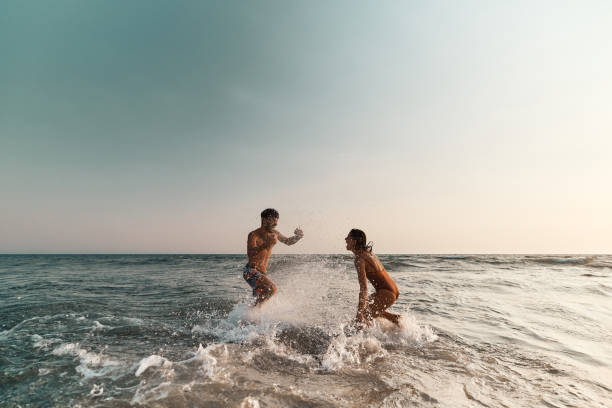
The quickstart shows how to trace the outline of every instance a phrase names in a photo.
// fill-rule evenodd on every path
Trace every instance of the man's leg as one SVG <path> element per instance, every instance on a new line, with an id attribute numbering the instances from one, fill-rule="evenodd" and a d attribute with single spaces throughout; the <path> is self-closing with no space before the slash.
<path id="1" fill-rule="evenodd" d="M 394 293 L 385 289 L 380 289 L 369 296 L 368 301 L 367 318 L 371 319 L 379 317 L 383 317 L 398 325 L 400 316 L 400 315 L 387 312 L 385 310 L 395 302 L 396 298 Z"/>
<path id="2" fill-rule="evenodd" d="M 256 281 L 256 291 L 257 295 L 255 305 L 260 305 L 271 297 L 275 294 L 277 290 L 277 286 L 264 274 L 260 273 Z"/>

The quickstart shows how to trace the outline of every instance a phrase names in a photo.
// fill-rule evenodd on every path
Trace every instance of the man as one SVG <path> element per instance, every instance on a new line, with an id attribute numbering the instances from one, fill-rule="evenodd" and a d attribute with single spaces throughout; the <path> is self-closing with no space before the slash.
<path id="1" fill-rule="evenodd" d="M 256 298 L 255 305 L 259 305 L 268 299 L 276 293 L 277 289 L 276 285 L 271 281 L 267 275 L 267 270 L 269 259 L 271 255 L 272 247 L 279 241 L 287 245 L 293 245 L 302 238 L 304 234 L 300 228 L 295 229 L 293 237 L 287 238 L 275 229 L 280 214 L 274 209 L 269 208 L 261 212 L 261 227 L 249 233 L 247 243 L 247 248 L 248 262 L 243 271 L 243 277 L 253 289 L 253 294 Z"/>

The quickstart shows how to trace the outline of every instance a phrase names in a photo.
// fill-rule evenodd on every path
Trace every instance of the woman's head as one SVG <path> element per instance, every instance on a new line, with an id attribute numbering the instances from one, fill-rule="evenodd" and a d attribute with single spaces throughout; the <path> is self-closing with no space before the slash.
<path id="1" fill-rule="evenodd" d="M 345 239 L 347 246 L 346 248 L 349 250 L 360 250 L 371 251 L 373 246 L 366 244 L 367 240 L 366 239 L 366 234 L 362 230 L 356 229 L 352 229 L 349 233 Z"/>

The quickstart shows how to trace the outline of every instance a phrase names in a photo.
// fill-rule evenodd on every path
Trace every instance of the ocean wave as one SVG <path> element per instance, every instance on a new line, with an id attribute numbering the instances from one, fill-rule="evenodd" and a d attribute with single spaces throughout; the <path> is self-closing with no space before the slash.
<path id="1" fill-rule="evenodd" d="M 420 264 L 405 260 L 398 260 L 393 259 L 389 260 L 385 260 L 384 265 L 385 269 L 390 272 L 398 270 L 415 269 L 421 269 L 430 267 L 427 265 Z"/>
<path id="2" fill-rule="evenodd" d="M 379 320 L 370 329 L 356 332 L 344 324 L 325 326 L 302 324 L 294 325 L 287 322 L 273 322 L 265 318 L 255 323 L 251 311 L 239 304 L 235 313 L 230 315 L 224 322 L 219 321 L 215 328 L 194 326 L 193 332 L 231 331 L 234 326 L 233 334 L 223 336 L 228 342 L 213 343 L 205 347 L 201 343 L 189 359 L 172 361 L 161 355 L 154 354 L 140 360 L 134 376 L 146 376 L 147 381 L 140 384 L 130 403 L 144 405 L 156 402 L 173 400 L 186 392 L 194 393 L 200 397 L 204 394 L 219 397 L 218 393 L 223 394 L 226 401 L 233 401 L 237 405 L 247 401 L 258 401 L 271 406 L 282 406 L 288 400 L 305 402 L 312 401 L 312 392 L 290 385 L 296 375 L 309 376 L 329 373 L 339 377 L 350 371 L 362 377 L 364 368 L 382 358 L 387 358 L 390 349 L 394 353 L 399 349 L 412 349 L 422 347 L 437 340 L 436 334 L 428 326 L 420 324 L 411 316 L 403 316 L 399 327 Z M 225 393 L 225 386 L 233 387 L 235 396 L 228 397 Z M 257 395 L 240 395 L 258 389 Z M 261 390 L 266 390 L 267 397 L 262 397 Z M 275 389 L 274 393 L 268 394 L 270 387 Z"/>
<path id="3" fill-rule="evenodd" d="M 32 347 L 36 349 L 47 349 L 52 345 L 62 341 L 60 340 L 62 339 L 54 338 L 44 338 L 41 336 L 37 334 L 32 334 L 31 339 L 33 343 Z"/>
<path id="4" fill-rule="evenodd" d="M 129 402 L 136 405 L 172 406 L 213 405 L 220 400 L 230 406 L 251 406 L 255 403 L 273 407 L 294 406 L 401 406 L 412 405 L 428 407 L 468 405 L 476 399 L 490 406 L 510 405 L 508 398 L 517 388 L 523 391 L 515 397 L 513 406 L 533 406 L 545 396 L 552 404 L 561 401 L 595 403 L 590 395 L 577 395 L 565 391 L 575 380 L 570 369 L 561 364 L 549 361 L 536 354 L 524 354 L 513 346 L 482 343 L 470 344 L 451 334 L 441 332 L 433 339 L 421 331 L 420 324 L 405 323 L 417 332 L 410 334 L 382 325 L 357 333 L 338 332 L 330 336 L 326 351 L 301 354 L 310 347 L 295 346 L 294 342 L 310 342 L 321 335 L 321 328 L 284 328 L 244 343 L 220 343 L 206 346 L 199 345 L 186 359 L 172 360 L 156 353 L 143 358 L 132 372 L 135 377 L 142 378 Z M 437 386 L 433 388 L 422 383 L 421 379 L 433 381 Z M 545 390 L 556 389 L 554 393 Z"/>
<path id="5" fill-rule="evenodd" d="M 596 256 L 560 256 L 556 257 L 538 256 L 528 256 L 524 258 L 526 262 L 547 265 L 576 265 L 597 268 L 612 268 L 612 261 L 607 257 L 603 258 Z"/>
<path id="6" fill-rule="evenodd" d="M 609 264 L 611 256 L 509 255 L 468 255 L 443 257 L 435 255 L 380 255 L 380 259 L 391 272 L 402 294 L 389 311 L 403 315 L 401 327 L 390 326 L 383 319 L 367 330 L 355 331 L 351 326 L 359 290 L 351 256 L 274 256 L 269 275 L 278 286 L 278 293 L 260 308 L 251 308 L 252 296 L 238 269 L 246 256 L 182 257 L 144 267 L 132 261 L 131 266 L 108 263 L 131 257 L 67 257 L 39 263 L 37 276 L 23 272 L 32 265 L 26 264 L 0 289 L 3 317 L 0 335 L 0 370 L 8 406 L 175 406 L 268 406 L 383 407 L 404 406 L 435 407 L 478 406 L 476 400 L 491 406 L 533 407 L 547 402 L 559 406 L 610 406 L 610 390 L 600 387 L 609 378 L 609 311 L 606 303 L 612 293 L 608 269 L 588 269 Z M 46 281 L 53 281 L 52 294 L 47 290 Z M 156 257 L 141 256 L 129 261 L 152 259 Z"/>

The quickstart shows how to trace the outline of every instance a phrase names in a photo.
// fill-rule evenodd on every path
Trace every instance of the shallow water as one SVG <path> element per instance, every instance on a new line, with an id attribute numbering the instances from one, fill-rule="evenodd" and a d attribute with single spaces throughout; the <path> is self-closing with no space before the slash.
<path id="1" fill-rule="evenodd" d="M 612 407 L 612 256 L 441 256 L 407 255 L 379 256 L 402 292 L 392 310 L 403 315 L 400 329 L 381 321 L 368 331 L 353 333 L 347 324 L 355 314 L 358 286 L 350 256 L 331 255 L 273 256 L 269 274 L 279 287 L 279 293 L 259 311 L 249 309 L 250 291 L 241 276 L 245 255 L 38 255 L 0 255 L 0 406 L 17 407 L 87 406 L 216 407 L 363 407 L 501 407 Z"/>

